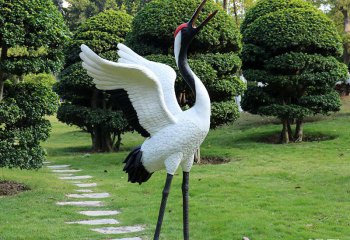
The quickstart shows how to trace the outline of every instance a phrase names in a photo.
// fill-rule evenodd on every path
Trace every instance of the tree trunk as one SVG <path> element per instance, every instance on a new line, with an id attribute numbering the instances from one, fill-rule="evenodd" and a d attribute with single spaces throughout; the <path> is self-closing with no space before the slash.
<path id="1" fill-rule="evenodd" d="M 6 79 L 6 73 L 4 72 L 0 69 L 0 100 L 1 102 L 3 98 L 4 88 L 4 83 Z M 2 45 L 1 48 L 1 55 L 0 62 L 3 62 L 7 57 L 7 53 L 8 49 L 6 45 Z"/>
<path id="2" fill-rule="evenodd" d="M 289 120 L 287 121 L 287 125 L 288 135 L 289 141 L 293 141 L 293 134 L 291 126 L 292 123 L 290 123 L 294 121 L 293 120 Z"/>
<path id="3" fill-rule="evenodd" d="M 113 146 L 112 141 L 110 135 L 103 130 L 103 127 L 99 126 L 94 126 L 93 129 L 93 135 L 92 133 L 93 141 L 92 139 L 93 145 L 93 152 L 112 152 L 113 150 Z"/>
<path id="4" fill-rule="evenodd" d="M 226 11 L 224 12 L 228 12 L 228 6 L 229 0 L 223 0 L 223 9 Z"/>
<path id="5" fill-rule="evenodd" d="M 342 8 L 341 11 L 343 15 L 344 19 L 344 31 L 347 35 L 348 34 L 350 33 L 350 21 L 349 17 L 348 10 L 344 8 Z M 344 42 L 343 47 L 344 47 L 343 58 L 343 62 L 347 65 L 349 64 L 350 60 L 350 56 L 349 49 L 350 47 L 348 42 Z"/>
<path id="6" fill-rule="evenodd" d="M 280 138 L 280 142 L 283 144 L 288 144 L 289 142 L 288 126 L 288 120 L 282 120 L 283 127 Z"/>
<path id="7" fill-rule="evenodd" d="M 1 72 L 0 75 L 0 102 L 1 102 L 3 98 L 4 86 L 4 82 L 1 75 L 3 74 Z"/>
<path id="8" fill-rule="evenodd" d="M 298 142 L 302 142 L 303 140 L 303 120 L 301 119 L 297 119 L 296 124 L 296 128 L 294 138 L 295 140 L 293 141 Z"/>
<path id="9" fill-rule="evenodd" d="M 99 125 L 95 125 L 97 126 L 92 126 L 92 135 L 91 133 L 92 140 L 92 144 L 93 144 L 92 148 L 94 152 L 112 152 L 113 150 L 113 143 L 110 132 L 104 130 L 104 127 Z M 99 90 L 95 89 L 93 93 L 91 101 L 91 105 L 92 109 L 98 109 L 100 104 L 99 103 L 100 98 L 99 100 L 100 95 Z M 104 103 L 102 103 L 102 107 L 105 108 Z"/>
<path id="10" fill-rule="evenodd" d="M 121 132 L 118 132 L 117 135 L 117 140 L 114 146 L 114 149 L 117 151 L 121 150 L 120 149 L 122 139 L 121 136 Z"/>
<path id="11" fill-rule="evenodd" d="M 233 2 L 233 7 L 235 19 L 236 25 L 239 26 L 238 12 L 236 0 Z"/>

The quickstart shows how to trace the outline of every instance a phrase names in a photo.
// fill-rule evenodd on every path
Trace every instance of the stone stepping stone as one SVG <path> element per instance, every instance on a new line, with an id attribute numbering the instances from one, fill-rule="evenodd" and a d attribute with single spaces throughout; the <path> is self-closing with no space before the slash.
<path id="1" fill-rule="evenodd" d="M 46 165 L 50 164 L 52 163 L 48 161 L 44 161 L 43 164 Z"/>
<path id="2" fill-rule="evenodd" d="M 48 168 L 53 169 L 58 169 L 67 168 L 71 166 L 69 165 L 51 165 L 53 166 L 48 166 Z"/>
<path id="3" fill-rule="evenodd" d="M 74 185 L 82 188 L 89 187 L 94 187 L 98 185 L 95 183 L 74 183 Z"/>
<path id="4" fill-rule="evenodd" d="M 73 174 L 58 174 L 59 177 L 69 177 L 73 176 Z"/>
<path id="5" fill-rule="evenodd" d="M 89 179 L 94 177 L 88 175 L 84 175 L 82 176 L 76 176 L 64 177 L 60 177 L 61 180 L 74 180 L 85 179 Z"/>
<path id="6" fill-rule="evenodd" d="M 97 232 L 104 234 L 124 234 L 128 233 L 139 232 L 144 230 L 144 227 L 137 225 L 135 226 L 127 226 L 117 227 L 113 227 L 95 228 L 90 230 Z"/>
<path id="7" fill-rule="evenodd" d="M 114 210 L 116 211 L 81 211 L 78 213 L 88 216 L 107 216 L 116 215 L 120 213 L 121 212 Z"/>
<path id="8" fill-rule="evenodd" d="M 59 202 L 55 203 L 58 205 L 65 206 L 73 206 L 90 207 L 98 207 L 103 206 L 103 203 L 100 201 L 80 201 L 78 202 Z"/>
<path id="9" fill-rule="evenodd" d="M 90 193 L 94 192 L 93 191 L 89 189 L 78 189 L 74 191 L 78 192 L 89 193 Z"/>
<path id="10" fill-rule="evenodd" d="M 71 222 L 66 222 L 66 224 L 73 224 L 90 225 L 98 225 L 115 224 L 119 224 L 119 221 L 118 221 L 114 219 L 96 219 L 94 220 L 86 220 Z"/>
<path id="11" fill-rule="evenodd" d="M 72 198 L 106 198 L 110 197 L 110 194 L 108 193 L 87 193 L 83 194 L 68 194 L 65 196 Z"/>
<path id="12" fill-rule="evenodd" d="M 68 169 L 64 170 L 52 170 L 52 172 L 57 173 L 74 173 L 82 171 L 80 170 L 75 170 Z"/>
<path id="13" fill-rule="evenodd" d="M 112 240 L 142 240 L 142 239 L 138 237 L 134 237 L 132 238 L 125 238 L 111 239 Z"/>

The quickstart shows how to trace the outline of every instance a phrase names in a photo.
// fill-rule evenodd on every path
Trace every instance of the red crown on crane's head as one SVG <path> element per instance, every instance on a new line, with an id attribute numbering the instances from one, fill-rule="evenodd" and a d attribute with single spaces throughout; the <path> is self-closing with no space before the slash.
<path id="1" fill-rule="evenodd" d="M 175 39 L 177 35 L 182 29 L 186 28 L 190 30 L 191 33 L 192 31 L 193 36 L 199 32 L 201 28 L 207 24 L 216 14 L 219 11 L 217 10 L 210 14 L 208 16 L 198 27 L 196 27 L 195 22 L 197 19 L 207 0 L 203 0 L 202 2 L 196 10 L 191 19 L 188 23 L 184 23 L 178 26 L 174 34 Z"/>

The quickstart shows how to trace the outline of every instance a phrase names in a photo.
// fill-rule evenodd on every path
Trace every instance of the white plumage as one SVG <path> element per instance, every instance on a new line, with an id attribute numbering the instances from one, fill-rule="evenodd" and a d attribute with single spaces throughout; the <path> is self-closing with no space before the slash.
<path id="1" fill-rule="evenodd" d="M 138 120 L 141 126 L 150 133 L 151 137 L 145 140 L 141 147 L 142 153 L 142 162 L 147 171 L 152 172 L 165 168 L 169 174 L 174 174 L 179 165 L 187 172 L 191 169 L 193 162 L 193 154 L 200 145 L 209 131 L 210 121 L 210 102 L 208 94 L 203 85 L 197 77 L 196 88 L 198 84 L 197 94 L 204 98 L 204 102 L 196 101 L 196 105 L 192 108 L 186 111 L 182 111 L 177 102 L 174 87 L 176 76 L 175 71 L 167 65 L 150 61 L 140 56 L 124 45 L 118 43 L 118 54 L 120 57 L 117 63 L 109 61 L 100 57 L 85 45 L 81 46 L 82 51 L 79 55 L 83 61 L 83 66 L 87 71 L 88 75 L 94 78 L 97 89 L 106 90 L 123 89 L 127 91 L 130 100 L 137 113 Z"/>

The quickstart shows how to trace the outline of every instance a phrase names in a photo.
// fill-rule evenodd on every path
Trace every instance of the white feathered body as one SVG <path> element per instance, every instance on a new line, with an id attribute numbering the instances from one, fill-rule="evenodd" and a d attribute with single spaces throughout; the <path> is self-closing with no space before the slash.
<path id="1" fill-rule="evenodd" d="M 141 147 L 143 153 L 142 160 L 144 167 L 150 172 L 154 172 L 161 169 L 166 169 L 169 174 L 174 174 L 179 165 L 181 166 L 183 171 L 189 172 L 193 164 L 195 150 L 197 150 L 205 138 L 209 130 L 209 124 L 206 126 L 197 123 L 204 120 L 195 118 L 192 110 L 188 110 L 177 116 L 178 122 L 163 129 L 153 136 L 145 140 Z"/>

